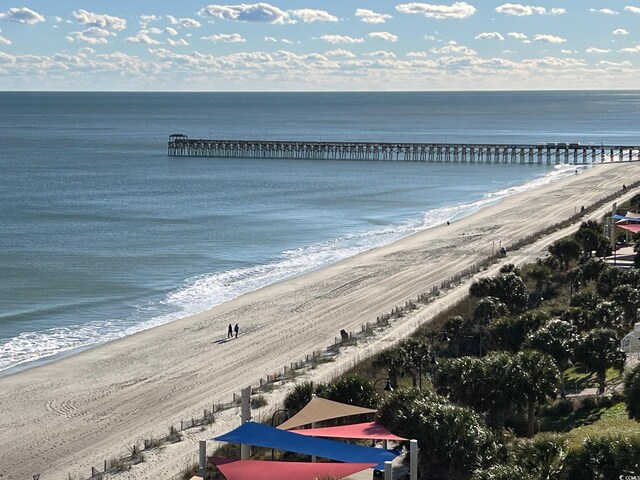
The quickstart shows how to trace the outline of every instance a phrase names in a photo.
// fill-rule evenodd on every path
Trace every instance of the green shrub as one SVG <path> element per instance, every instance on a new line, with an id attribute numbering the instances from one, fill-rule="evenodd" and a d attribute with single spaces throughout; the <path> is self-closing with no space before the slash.
<path id="1" fill-rule="evenodd" d="M 567 415 L 573 412 L 574 408 L 574 404 L 570 400 L 564 399 L 557 399 L 549 405 L 547 405 L 541 408 L 541 415 L 552 416 L 562 416 Z"/>
<path id="2" fill-rule="evenodd" d="M 622 476 L 636 474 L 640 468 L 640 437 L 604 436 L 606 437 L 587 438 L 579 448 L 573 449 L 569 452 L 564 467 L 566 480 L 600 480 L 617 479 Z"/>
<path id="3" fill-rule="evenodd" d="M 257 409 L 265 406 L 269 403 L 264 395 L 257 395 L 251 397 L 251 408 L 253 409 Z"/>
<path id="4" fill-rule="evenodd" d="M 598 398 L 598 407 L 601 408 L 608 408 L 613 407 L 614 403 L 611 396 L 609 395 L 603 395 Z"/>
<path id="5" fill-rule="evenodd" d="M 355 406 L 370 408 L 377 408 L 377 396 L 374 388 L 372 382 L 358 375 L 351 375 L 339 379 L 328 384 L 322 384 L 317 387 L 317 394 L 327 399 Z"/>
<path id="6" fill-rule="evenodd" d="M 284 401 L 284 406 L 291 416 L 295 415 L 298 412 L 311 400 L 314 392 L 314 386 L 312 382 L 305 382 L 296 385 L 292 391 L 287 395 Z"/>
<path id="7" fill-rule="evenodd" d="M 626 398 L 625 400 L 627 412 L 630 418 L 640 421 L 640 363 L 633 370 L 626 375 L 624 383 L 624 393 Z"/>
<path id="8" fill-rule="evenodd" d="M 598 407 L 598 402 L 596 398 L 591 396 L 589 396 L 584 398 L 580 401 L 580 405 L 579 409 L 585 409 L 590 410 L 594 409 Z"/>
<path id="9" fill-rule="evenodd" d="M 395 433 L 408 438 L 417 439 L 419 448 L 419 468 L 422 478 L 445 478 L 458 479 L 469 478 L 471 472 L 477 469 L 487 469 L 507 459 L 507 453 L 503 437 L 487 428 L 480 416 L 470 409 L 450 404 L 447 400 L 428 390 L 413 390 L 408 391 L 403 390 L 394 392 L 379 409 L 379 415 L 382 423 Z"/>

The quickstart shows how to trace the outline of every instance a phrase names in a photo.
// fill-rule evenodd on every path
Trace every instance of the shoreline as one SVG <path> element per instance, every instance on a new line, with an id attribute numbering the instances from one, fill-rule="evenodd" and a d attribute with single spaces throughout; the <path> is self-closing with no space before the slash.
<path id="1" fill-rule="evenodd" d="M 481 197 L 466 203 L 445 205 L 429 210 L 420 212 L 400 223 L 386 226 L 384 228 L 395 228 L 399 237 L 386 243 L 374 245 L 358 252 L 331 262 L 309 268 L 278 280 L 273 280 L 252 290 L 242 291 L 231 297 L 202 311 L 194 312 L 181 312 L 174 318 L 160 322 L 154 322 L 154 318 L 149 318 L 142 322 L 139 327 L 128 327 L 122 330 L 119 335 L 114 338 L 64 349 L 49 355 L 22 361 L 11 366 L 0 369 L 0 378 L 45 365 L 127 337 L 137 333 L 152 329 L 195 315 L 202 313 L 251 292 L 280 282 L 287 281 L 310 272 L 330 266 L 359 254 L 389 245 L 415 234 L 443 225 L 446 221 L 457 222 L 482 210 L 498 203 L 513 195 L 524 192 L 533 190 L 560 180 L 574 173 L 574 166 L 561 165 L 562 169 L 551 169 L 544 175 L 531 179 L 524 183 L 494 191 L 488 192 Z M 420 224 L 419 218 L 423 218 L 427 213 L 437 217 L 427 224 Z M 181 284 L 175 287 L 169 294 L 177 292 L 184 288 L 188 279 Z M 364 232 L 354 232 L 356 236 L 375 233 L 376 229 Z M 218 275 L 226 272 L 212 272 L 200 274 L 205 276 Z M 582 172 L 594 167 L 590 165 L 578 167 Z M 400 232 L 406 226 L 411 233 Z M 265 266 L 269 263 L 255 265 L 254 267 Z M 125 333 L 133 329 L 134 333 Z M 311 244 L 308 248 L 317 244 Z M 444 215 L 447 211 L 449 216 Z M 343 240 L 339 238 L 333 240 Z"/>
<path id="2" fill-rule="evenodd" d="M 449 225 L 436 226 L 339 262 L 245 294 L 205 312 L 125 337 L 51 363 L 0 378 L 0 401 L 8 415 L 0 420 L 0 463 L 10 478 L 23 478 L 40 472 L 48 478 L 64 478 L 69 473 L 86 473 L 106 459 L 121 453 L 126 445 L 155 432 L 165 432 L 168 423 L 187 417 L 213 401 L 228 401 L 232 393 L 285 365 L 329 344 L 342 328 L 352 331 L 434 285 L 490 255 L 492 242 L 509 243 L 573 215 L 579 205 L 590 205 L 628 182 L 629 170 L 639 166 L 603 165 L 532 190 L 512 195 Z M 434 312 L 435 305 L 422 307 L 415 318 L 389 328 L 376 342 L 380 348 L 407 335 Z M 170 458 L 162 460 L 174 467 L 184 467 L 184 456 L 198 451 L 192 442 L 166 448 Z M 543 251 L 550 236 L 508 256 L 506 261 L 524 261 Z M 166 478 L 172 467 L 146 466 L 126 478 Z M 240 323 L 240 337 L 231 341 L 224 340 L 227 323 Z M 445 304 L 455 296 L 449 291 L 436 303 Z M 338 365 L 328 365 L 324 370 L 335 371 Z M 464 285 L 454 290 L 458 294 L 469 287 Z M 223 421 L 211 428 L 224 428 Z"/>

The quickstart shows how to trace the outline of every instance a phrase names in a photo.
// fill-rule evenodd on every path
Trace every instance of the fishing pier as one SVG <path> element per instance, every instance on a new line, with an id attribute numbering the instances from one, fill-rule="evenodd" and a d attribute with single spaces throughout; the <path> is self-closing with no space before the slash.
<path id="1" fill-rule="evenodd" d="M 610 162 L 625 162 L 640 161 L 640 146 L 618 145 L 601 145 L 573 143 L 513 144 L 468 144 L 446 143 L 346 142 L 242 140 L 191 139 L 181 133 L 169 136 L 168 155 L 174 157 L 205 157 L 228 158 L 355 160 L 401 161 L 447 163 L 526 164 L 567 164 L 580 165 Z"/>

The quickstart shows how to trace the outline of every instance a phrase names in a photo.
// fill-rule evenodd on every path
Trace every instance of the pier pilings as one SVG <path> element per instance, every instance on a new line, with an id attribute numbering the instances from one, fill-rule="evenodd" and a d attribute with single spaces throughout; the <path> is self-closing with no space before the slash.
<path id="1" fill-rule="evenodd" d="M 206 157 L 229 158 L 353 160 L 405 161 L 443 163 L 523 164 L 563 164 L 582 165 L 606 162 L 640 161 L 640 146 L 620 145 L 585 145 L 576 143 L 512 144 L 465 144 L 431 143 L 351 142 L 337 142 L 242 140 L 190 139 L 185 135 L 175 134 L 170 136 L 168 144 L 168 155 L 174 157 Z"/>

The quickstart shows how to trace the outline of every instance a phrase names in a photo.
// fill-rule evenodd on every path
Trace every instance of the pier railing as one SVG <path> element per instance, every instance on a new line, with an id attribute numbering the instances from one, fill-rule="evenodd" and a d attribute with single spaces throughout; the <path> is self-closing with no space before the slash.
<path id="1" fill-rule="evenodd" d="M 396 143 L 374 142 L 339 142 L 238 140 L 191 139 L 181 133 L 169 136 L 168 155 L 178 157 L 258 158 L 269 159 L 369 160 L 456 163 L 517 164 L 572 164 L 579 165 L 612 162 L 640 161 L 640 146 L 620 145 L 585 145 L 578 143 L 510 144 Z"/>

